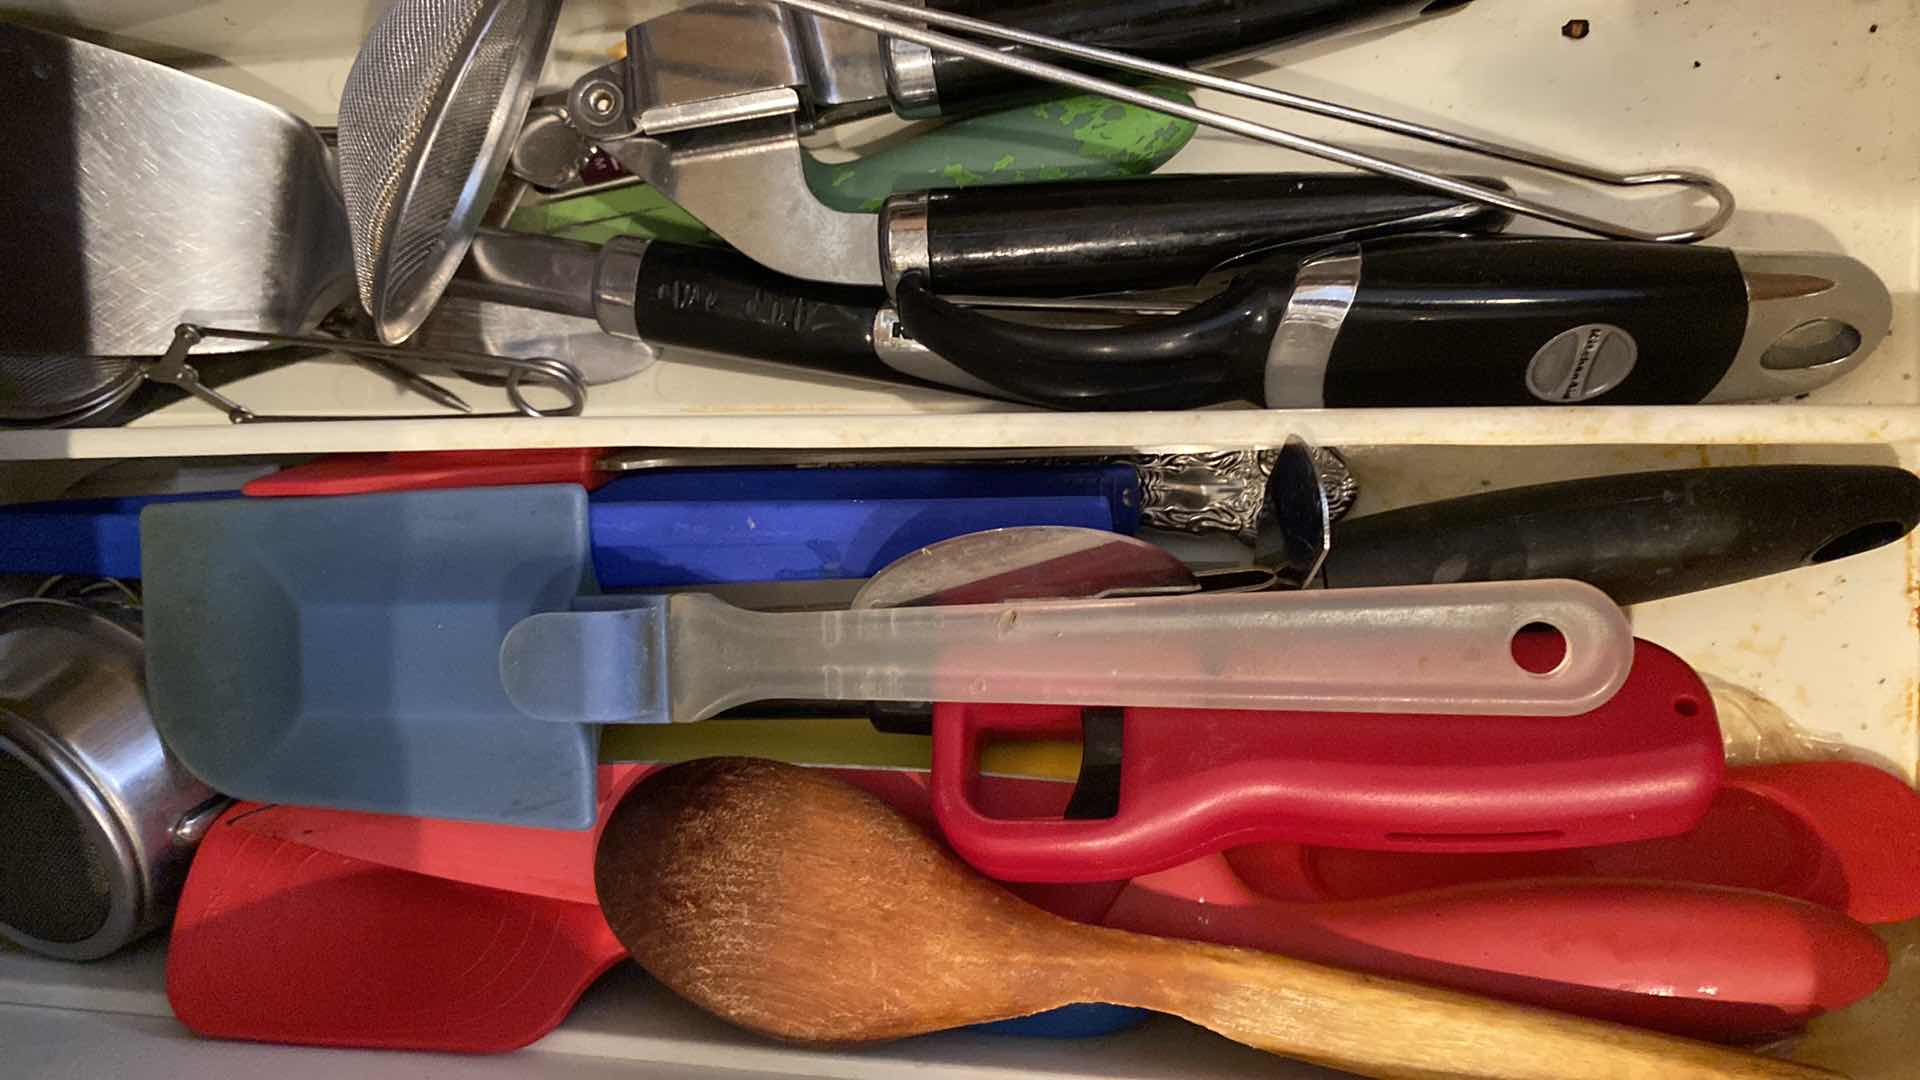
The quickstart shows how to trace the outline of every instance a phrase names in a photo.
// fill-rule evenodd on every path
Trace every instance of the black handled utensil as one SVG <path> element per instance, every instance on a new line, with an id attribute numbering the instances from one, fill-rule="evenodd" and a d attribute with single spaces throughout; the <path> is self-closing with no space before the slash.
<path id="1" fill-rule="evenodd" d="M 931 0 L 925 5 L 933 10 L 986 19 L 1029 32 L 1133 54 L 1166 63 L 1189 64 L 1306 41 L 1328 35 L 1416 22 L 1464 6 L 1468 0 L 1440 4 L 1429 0 L 1093 0 Z M 950 115 L 1013 98 L 1048 93 L 1047 83 L 1024 78 L 987 63 L 892 38 L 877 41 L 886 98 L 878 102 L 909 118 Z M 1005 50 L 1038 56 L 1037 51 L 1017 46 Z M 841 66 L 860 61 L 849 55 Z"/>
<path id="2" fill-rule="evenodd" d="M 1285 407 L 1589 404 L 1686 404 L 1782 397 L 1811 391 L 1857 366 L 1889 331 L 1892 303 L 1885 287 L 1861 262 L 1839 255 L 1747 253 L 1715 248 L 1556 238 L 1400 239 L 1339 246 L 1301 261 L 1248 272 L 1220 294 L 1182 314 L 1134 326 L 1079 330 L 1011 323 L 935 296 L 923 274 L 906 274 L 894 292 L 904 332 L 964 372 L 1013 396 L 1066 408 L 1182 408 L 1238 399 Z"/>
<path id="3" fill-rule="evenodd" d="M 1621 604 L 1639 603 L 1729 584 L 1858 554 L 1898 541 L 1920 523 L 1920 478 L 1902 468 L 1877 466 L 1781 465 L 1674 470 L 1574 480 L 1498 491 L 1348 519 L 1337 525 L 1320 578 L 1328 588 L 1539 578 L 1572 578 L 1596 585 Z"/>
<path id="4" fill-rule="evenodd" d="M 1050 296 L 1191 285 L 1222 266 L 1263 258 L 1306 254 L 1343 242 L 1422 232 L 1498 233 L 1512 219 L 1508 212 L 1365 174 L 1226 174 L 964 188 L 896 195 L 886 201 L 877 220 L 883 277 L 890 292 L 904 274 L 919 272 L 938 293 Z M 1500 180 L 1476 178 L 1474 182 L 1505 191 Z"/>

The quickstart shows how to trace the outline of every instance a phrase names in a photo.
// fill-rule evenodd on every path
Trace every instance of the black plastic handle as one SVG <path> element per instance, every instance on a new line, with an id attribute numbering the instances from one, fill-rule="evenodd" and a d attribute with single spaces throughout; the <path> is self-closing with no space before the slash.
<path id="1" fill-rule="evenodd" d="M 1462 6 L 1469 0 L 1056 0 L 1046 3 L 994 3 L 981 0 L 929 0 L 928 7 L 984 18 L 1024 30 L 1124 52 L 1167 63 L 1185 64 L 1393 21 L 1407 21 Z M 1049 92 L 1048 88 L 995 67 L 937 51 L 933 57 L 933 78 L 941 112 L 951 114 L 1003 101 L 1010 97 Z M 1054 55 L 1010 45 L 1005 51 L 1033 55 L 1064 66 L 1080 66 Z M 1108 69 L 1088 69 L 1110 75 Z"/>
<path id="2" fill-rule="evenodd" d="M 1511 219 L 1508 213 L 1382 178 L 1347 172 L 1343 174 L 1225 174 L 962 188 L 907 197 L 925 200 L 929 281 L 936 292 L 1057 295 L 1190 284 L 1219 266 L 1254 254 L 1297 254 L 1343 241 L 1441 229 L 1472 233 L 1496 233 Z M 1475 182 L 1506 190 L 1498 181 L 1473 177 Z"/>
<path id="3" fill-rule="evenodd" d="M 1740 352 L 1748 315 L 1746 280 L 1731 250 L 1697 246 L 1554 238 L 1493 238 L 1456 240 L 1402 239 L 1363 244 L 1359 285 L 1327 360 L 1322 399 L 1327 406 L 1401 406 L 1585 404 L 1689 404 L 1699 402 L 1718 384 Z"/>
<path id="4" fill-rule="evenodd" d="M 1258 398 L 1266 351 L 1291 283 L 1290 273 L 1271 271 L 1246 275 L 1221 294 L 1183 313 L 1132 327 L 1084 330 L 1061 329 L 1010 322 L 954 305 L 933 295 L 921 273 L 902 277 L 894 297 L 901 323 L 917 340 L 958 368 L 1019 398 L 1064 409 L 1184 409 L 1222 401 Z"/>
<path id="5" fill-rule="evenodd" d="M 768 270 L 746 257 L 729 250 L 653 241 L 647 247 L 638 278 L 635 314 L 639 335 L 648 342 L 681 345 L 838 373 L 898 382 L 909 381 L 877 360 L 871 334 L 883 295 L 880 290 L 796 280 Z"/>
<path id="6" fill-rule="evenodd" d="M 1623 605 L 1688 593 L 1858 554 L 1899 540 L 1920 523 L 1920 478 L 1902 468 L 1874 466 L 1781 465 L 1677 470 L 1586 479 L 1504 490 L 1355 518 L 1336 525 L 1323 574 L 1328 588 L 1566 577 L 1589 582 Z"/>
<path id="7" fill-rule="evenodd" d="M 1745 279 L 1732 253 L 1723 249 L 1594 240 L 1422 237 L 1389 239 L 1355 246 L 1359 270 L 1335 332 L 1327 329 L 1329 297 L 1340 288 L 1321 281 L 1311 322 L 1321 331 L 1312 348 L 1276 358 L 1287 370 L 1303 400 L 1267 400 L 1264 374 L 1290 299 L 1293 268 L 1273 264 L 1249 273 L 1216 298 L 1177 316 L 1112 329 L 1077 330 L 1019 325 L 939 300 L 918 273 L 903 278 L 894 295 L 903 328 L 952 364 L 1014 395 L 1064 408 L 1184 408 L 1230 400 L 1262 401 L 1269 407 L 1559 404 L 1686 404 L 1700 401 L 1718 384 L 1740 352 L 1747 314 Z"/>

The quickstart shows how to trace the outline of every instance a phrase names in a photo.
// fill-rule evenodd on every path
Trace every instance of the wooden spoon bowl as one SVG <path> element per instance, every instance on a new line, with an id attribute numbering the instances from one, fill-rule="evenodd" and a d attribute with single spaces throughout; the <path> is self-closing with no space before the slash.
<path id="1" fill-rule="evenodd" d="M 667 768 L 636 787 L 609 818 L 596 855 L 596 888 L 609 924 L 638 961 L 667 986 L 723 1019 L 777 1038 L 818 1043 L 849 1043 L 898 1038 L 1087 1002 L 1137 1006 L 1177 1015 L 1258 1048 L 1381 1078 L 1544 1080 L 1676 1080 L 1832 1077 L 1828 1072 L 1703 1044 L 1296 961 L 1266 953 L 1145 936 L 1069 922 L 1038 910 L 972 871 L 884 803 L 822 772 L 756 759 L 713 758 Z"/>

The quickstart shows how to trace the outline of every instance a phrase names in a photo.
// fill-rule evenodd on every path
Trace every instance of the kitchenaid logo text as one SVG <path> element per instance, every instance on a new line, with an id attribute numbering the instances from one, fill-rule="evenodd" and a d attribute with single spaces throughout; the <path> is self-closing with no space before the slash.
<path id="1" fill-rule="evenodd" d="M 1637 360 L 1637 342 L 1621 327 L 1608 324 L 1584 324 L 1558 334 L 1539 349 L 1530 361 L 1526 373 L 1527 388 L 1536 398 L 1553 403 L 1574 403 L 1590 400 L 1618 386 L 1631 371 Z"/>
<path id="2" fill-rule="evenodd" d="M 1599 353 L 1600 349 L 1612 331 L 1602 326 L 1590 329 L 1581 348 L 1577 362 L 1569 375 L 1562 393 L 1568 400 L 1578 400 L 1585 396 L 1583 392 L 1586 377 Z"/>

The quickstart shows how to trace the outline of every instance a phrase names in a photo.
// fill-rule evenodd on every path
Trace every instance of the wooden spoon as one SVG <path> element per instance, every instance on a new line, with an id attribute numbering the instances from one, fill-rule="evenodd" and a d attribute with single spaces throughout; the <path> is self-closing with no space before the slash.
<path id="1" fill-rule="evenodd" d="M 1040 911 L 973 872 L 886 804 L 828 775 L 788 765 L 747 758 L 710 758 L 667 768 L 636 787 L 610 817 L 596 855 L 596 888 L 608 922 L 637 960 L 660 981 L 717 1016 L 766 1035 L 806 1042 L 845 1043 L 899 1038 L 1089 1001 L 1134 1006 L 1177 1015 L 1253 1047 L 1388 1080 L 1681 1080 L 1833 1077 L 1830 1072 L 1683 1040 L 1229 947 L 1158 938 L 1069 922 Z"/>

